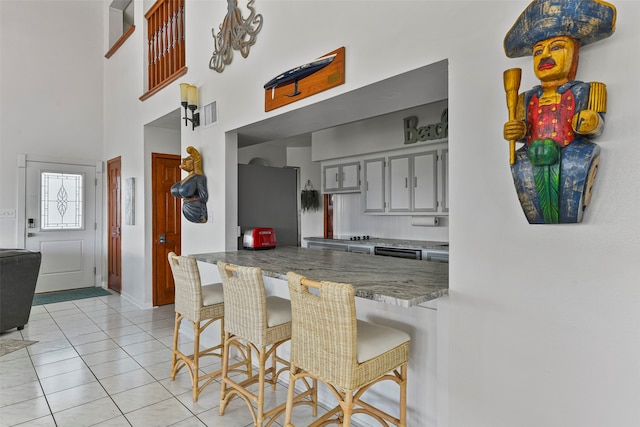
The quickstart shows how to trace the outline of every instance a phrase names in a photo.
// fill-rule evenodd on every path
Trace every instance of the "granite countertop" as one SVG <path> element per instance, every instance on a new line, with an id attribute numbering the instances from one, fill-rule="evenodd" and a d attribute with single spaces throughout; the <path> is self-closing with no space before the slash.
<path id="1" fill-rule="evenodd" d="M 379 246 L 403 248 L 429 250 L 445 252 L 449 252 L 449 246 L 448 242 L 425 241 L 416 240 L 400 239 L 380 238 L 372 237 L 368 239 L 352 240 L 346 236 L 337 236 L 331 239 L 322 237 L 305 237 L 304 240 L 310 241 L 330 243 L 335 243 L 355 245 L 362 245 Z"/>
<path id="2" fill-rule="evenodd" d="M 324 250 L 318 250 L 296 247 L 278 247 L 274 249 L 254 251 L 243 250 L 212 253 L 192 254 L 199 261 L 209 263 L 225 262 L 236 265 L 261 267 L 265 276 L 286 280 L 287 271 L 294 271 L 310 279 L 319 281 L 323 280 L 353 284 L 357 297 L 406 307 L 410 307 L 448 294 L 448 264 L 442 263 Z"/>

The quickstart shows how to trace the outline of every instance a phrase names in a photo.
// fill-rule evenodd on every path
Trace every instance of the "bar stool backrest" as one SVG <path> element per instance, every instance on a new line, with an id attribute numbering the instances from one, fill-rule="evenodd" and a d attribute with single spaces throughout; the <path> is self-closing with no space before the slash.
<path id="1" fill-rule="evenodd" d="M 217 262 L 222 280 L 225 304 L 224 308 L 225 326 L 225 331 L 249 341 L 255 344 L 262 345 L 266 343 L 267 315 L 266 294 L 262 277 L 262 269 L 255 267 L 246 267 L 242 266 L 232 267 L 236 272 L 229 271 L 227 263 Z"/>
<path id="2" fill-rule="evenodd" d="M 353 389 L 359 381 L 356 377 L 357 355 L 357 325 L 354 288 L 348 284 L 322 281 L 319 287 L 319 295 L 310 292 L 309 287 L 302 284 L 303 276 L 290 271 L 287 276 L 290 293 L 292 314 L 291 364 L 317 376 L 321 380 L 346 389 Z"/>
<path id="3" fill-rule="evenodd" d="M 175 285 L 175 311 L 180 313 L 189 319 L 196 322 L 200 321 L 201 309 L 203 305 L 202 298 L 202 290 L 200 272 L 195 258 L 187 256 L 179 256 L 172 252 L 168 256 L 174 279 Z"/>

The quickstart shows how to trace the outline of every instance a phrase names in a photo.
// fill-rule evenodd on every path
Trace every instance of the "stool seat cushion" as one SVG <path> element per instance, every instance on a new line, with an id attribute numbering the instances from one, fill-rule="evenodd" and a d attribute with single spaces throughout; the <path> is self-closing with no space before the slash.
<path id="1" fill-rule="evenodd" d="M 267 327 L 271 328 L 275 326 L 287 323 L 292 321 L 291 306 L 290 301 L 286 299 L 274 296 L 266 296 L 267 316 Z"/>
<path id="2" fill-rule="evenodd" d="M 208 306 L 222 303 L 224 302 L 223 289 L 221 283 L 217 283 L 213 284 L 202 286 L 202 302 L 203 306 Z"/>
<path id="3" fill-rule="evenodd" d="M 358 363 L 362 363 L 379 356 L 404 343 L 410 341 L 410 336 L 403 331 L 388 327 L 374 324 L 359 320 L 357 322 L 357 359 Z"/>

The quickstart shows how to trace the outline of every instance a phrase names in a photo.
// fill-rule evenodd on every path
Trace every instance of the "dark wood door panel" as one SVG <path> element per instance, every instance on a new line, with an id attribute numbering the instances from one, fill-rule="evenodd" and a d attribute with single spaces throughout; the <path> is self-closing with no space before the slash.
<path id="1" fill-rule="evenodd" d="M 152 178 L 153 256 L 153 304 L 157 306 L 173 303 L 175 298 L 175 290 L 173 278 L 168 262 L 167 257 L 171 251 L 181 255 L 181 199 L 172 196 L 170 190 L 172 185 L 181 180 L 181 171 L 179 167 L 181 162 L 180 155 L 152 153 Z"/>
<path id="2" fill-rule="evenodd" d="M 121 268 L 121 168 L 121 158 L 119 157 L 107 161 L 108 181 L 108 262 L 108 288 L 120 293 L 122 289 Z"/>

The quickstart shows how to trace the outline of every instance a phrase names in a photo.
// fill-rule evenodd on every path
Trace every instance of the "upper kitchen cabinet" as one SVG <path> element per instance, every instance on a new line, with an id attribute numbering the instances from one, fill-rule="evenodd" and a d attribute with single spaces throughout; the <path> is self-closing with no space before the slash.
<path id="1" fill-rule="evenodd" d="M 385 158 L 368 159 L 364 161 L 364 212 L 385 212 Z"/>
<path id="2" fill-rule="evenodd" d="M 364 189 L 362 193 L 362 209 L 365 214 L 407 215 L 422 214 L 444 215 L 448 214 L 448 184 L 447 180 L 448 156 L 448 150 L 446 141 L 432 145 L 428 151 L 421 151 L 426 147 L 392 151 L 384 153 L 384 157 L 364 158 Z"/>
<path id="3" fill-rule="evenodd" d="M 442 195 L 442 204 L 441 208 L 442 212 L 449 213 L 449 200 L 448 177 L 448 149 L 442 149 L 441 160 L 442 177 L 441 181 Z"/>
<path id="4" fill-rule="evenodd" d="M 373 215 L 440 215 L 448 213 L 446 199 L 446 157 L 448 142 L 448 100 L 442 100 L 365 120 L 325 129 L 312 133 L 312 160 L 321 162 L 323 189 L 324 193 L 361 193 L 361 212 Z"/>
<path id="5" fill-rule="evenodd" d="M 360 161 L 355 162 L 327 165 L 323 166 L 323 189 L 324 193 L 353 192 L 360 192 Z"/>
<path id="6" fill-rule="evenodd" d="M 389 212 L 436 212 L 438 208 L 438 186 L 437 165 L 438 155 L 436 150 L 420 153 L 389 157 Z"/>

